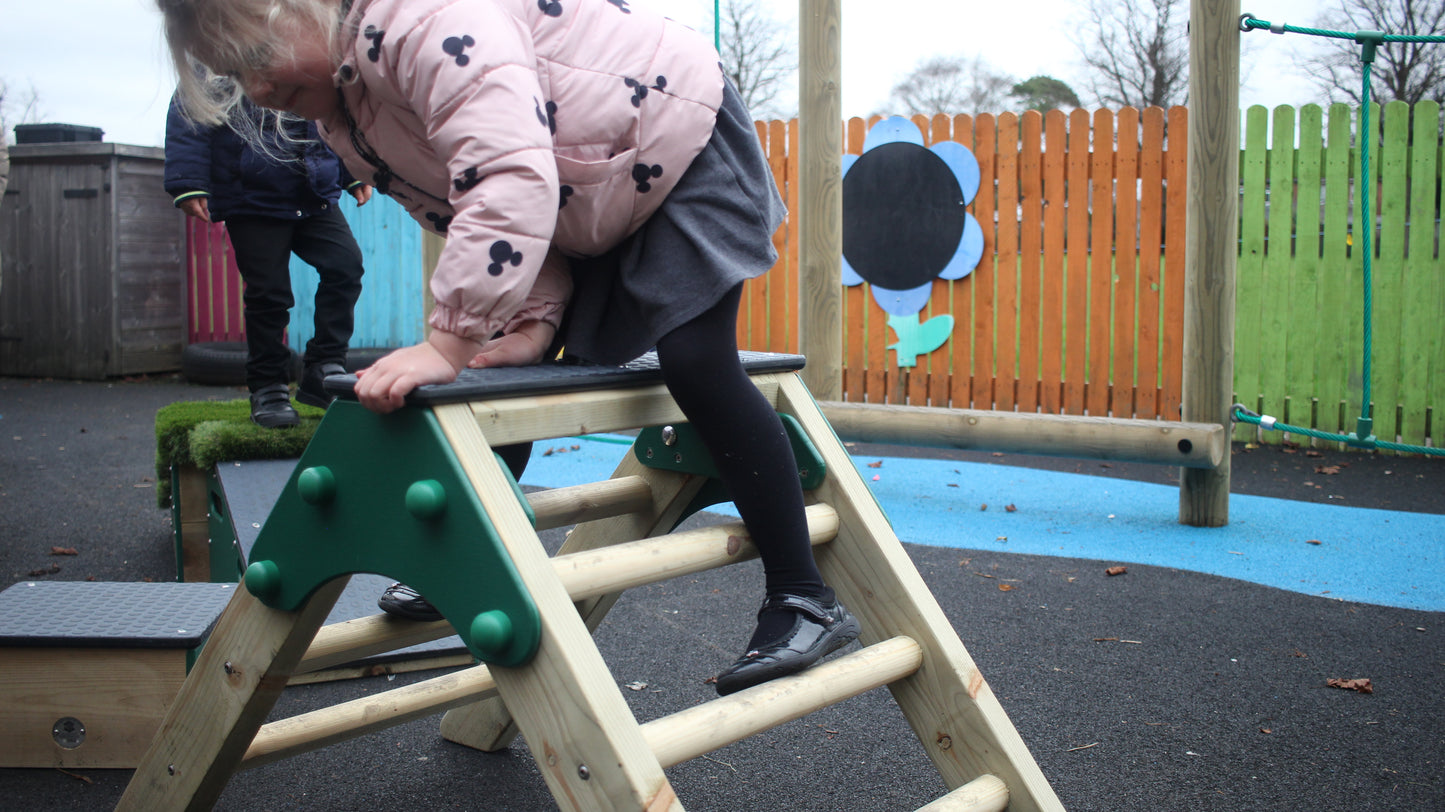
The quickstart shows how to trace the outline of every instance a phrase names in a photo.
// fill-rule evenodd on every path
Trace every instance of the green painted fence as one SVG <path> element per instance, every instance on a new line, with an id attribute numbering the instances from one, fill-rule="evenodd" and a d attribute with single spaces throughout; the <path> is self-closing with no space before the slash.
<path id="1" fill-rule="evenodd" d="M 1357 107 L 1342 105 L 1247 109 L 1244 119 L 1235 359 L 1235 398 L 1251 408 L 1299 426 L 1340 433 L 1353 432 L 1366 388 L 1362 230 Z M 1370 120 L 1380 127 L 1371 137 L 1373 282 L 1370 299 L 1373 325 L 1369 365 L 1375 434 L 1382 440 L 1441 446 L 1445 416 L 1445 267 L 1440 252 L 1441 172 L 1440 107 L 1431 101 L 1411 106 L 1395 102 L 1372 110 Z M 1237 427 L 1236 439 L 1253 439 L 1254 427 Z M 1280 434 L 1267 431 L 1261 438 L 1274 443 Z"/>

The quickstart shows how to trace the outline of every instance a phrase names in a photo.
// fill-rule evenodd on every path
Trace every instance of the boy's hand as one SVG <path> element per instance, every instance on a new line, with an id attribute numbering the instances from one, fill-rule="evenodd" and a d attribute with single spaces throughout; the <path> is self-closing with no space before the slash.
<path id="1" fill-rule="evenodd" d="M 207 196 L 203 195 L 189 198 L 181 202 L 179 207 L 188 216 L 208 222 L 210 222 L 208 200 Z"/>
<path id="2" fill-rule="evenodd" d="M 542 361 L 556 333 L 555 327 L 547 322 L 534 320 L 521 323 L 513 332 L 486 342 L 478 353 L 468 361 L 467 366 L 474 369 L 481 368 L 531 365 Z"/>
<path id="3" fill-rule="evenodd" d="M 476 352 L 480 346 L 478 342 L 435 329 L 426 342 L 398 350 L 385 356 L 369 367 L 358 372 L 358 382 L 355 391 L 361 403 L 371 411 L 383 414 L 392 412 L 404 405 L 405 396 L 419 385 L 450 383 L 455 380 L 457 373 Z"/>

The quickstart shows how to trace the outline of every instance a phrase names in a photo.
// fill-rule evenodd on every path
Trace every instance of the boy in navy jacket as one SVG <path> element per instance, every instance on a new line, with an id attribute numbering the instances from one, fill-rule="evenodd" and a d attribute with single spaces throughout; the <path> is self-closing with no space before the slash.
<path id="1" fill-rule="evenodd" d="M 321 386 L 325 375 L 343 373 L 363 271 L 361 251 L 336 204 L 344 188 L 362 205 L 370 198 L 372 188 L 353 179 L 333 153 L 320 141 L 314 124 L 289 117 L 278 122 L 275 115 L 244 101 L 232 126 L 196 127 L 185 120 L 173 98 L 167 119 L 165 187 L 185 214 L 210 222 L 225 222 L 244 285 L 243 305 L 247 340 L 246 383 L 250 392 L 252 420 L 265 428 L 295 426 L 300 420 L 289 399 L 290 353 L 283 338 L 293 303 L 288 262 L 292 253 L 316 268 L 320 277 L 315 304 L 315 331 L 303 354 L 304 369 L 296 397 L 301 402 L 325 408 L 330 400 Z M 235 127 L 262 133 L 262 147 L 253 146 Z"/>

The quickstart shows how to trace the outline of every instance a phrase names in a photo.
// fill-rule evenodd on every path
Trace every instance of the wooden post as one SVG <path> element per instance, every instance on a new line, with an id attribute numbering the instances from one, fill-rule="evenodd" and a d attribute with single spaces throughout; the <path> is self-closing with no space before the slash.
<path id="1" fill-rule="evenodd" d="M 842 207 L 841 172 L 842 139 L 841 90 L 841 0 L 799 0 L 800 57 L 800 144 L 798 212 L 800 245 L 798 308 L 800 352 L 809 360 L 801 375 L 814 395 L 823 400 L 842 400 L 842 318 L 841 251 Z"/>
<path id="2" fill-rule="evenodd" d="M 1187 228 L 1184 292 L 1185 298 L 1184 362 L 1182 420 L 1228 425 L 1232 394 L 1238 221 L 1239 97 L 1239 0 L 1191 0 Z M 1218 468 L 1181 470 L 1180 523 L 1195 526 L 1222 526 L 1228 523 L 1230 461 L 1227 453 Z"/>

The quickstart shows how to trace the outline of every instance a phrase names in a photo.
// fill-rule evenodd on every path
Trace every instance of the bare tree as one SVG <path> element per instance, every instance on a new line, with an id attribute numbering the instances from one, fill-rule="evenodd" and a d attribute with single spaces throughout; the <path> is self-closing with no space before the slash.
<path id="1" fill-rule="evenodd" d="M 1084 24 L 1078 29 L 1076 43 L 1088 68 L 1087 85 L 1096 102 L 1104 106 L 1161 107 L 1183 104 L 1187 101 L 1189 56 L 1187 34 L 1188 0 L 1089 0 Z"/>
<path id="2" fill-rule="evenodd" d="M 1433 43 L 1391 42 L 1378 47 L 1371 69 L 1371 98 L 1382 104 L 1397 100 L 1414 104 L 1427 99 L 1445 104 L 1445 44 Z M 1365 30 L 1397 35 L 1424 36 L 1445 34 L 1445 3 L 1427 0 L 1338 0 L 1337 5 L 1323 12 L 1314 25 L 1319 28 L 1350 32 Z M 1362 96 L 1363 65 L 1360 61 L 1361 46 L 1351 40 L 1323 39 L 1322 45 L 1302 60 L 1302 66 L 1330 100 L 1359 104 Z"/>
<path id="3" fill-rule="evenodd" d="M 41 107 L 38 93 L 32 82 L 24 91 L 19 91 L 7 80 L 0 78 L 0 127 L 7 130 L 17 124 L 38 122 L 45 114 Z"/>
<path id="4" fill-rule="evenodd" d="M 763 10 L 761 0 L 723 0 L 720 7 L 720 56 L 725 70 L 748 108 L 755 116 L 778 115 L 788 112 L 779 109 L 779 97 L 787 86 L 787 81 L 798 69 L 793 47 L 797 35 L 789 25 L 779 21 Z"/>
<path id="5" fill-rule="evenodd" d="M 890 97 L 891 112 L 917 114 L 998 112 L 1010 108 L 1009 94 L 1016 82 L 1014 78 L 996 70 L 980 57 L 940 57 L 925 58 L 917 67 L 892 89 Z"/>

